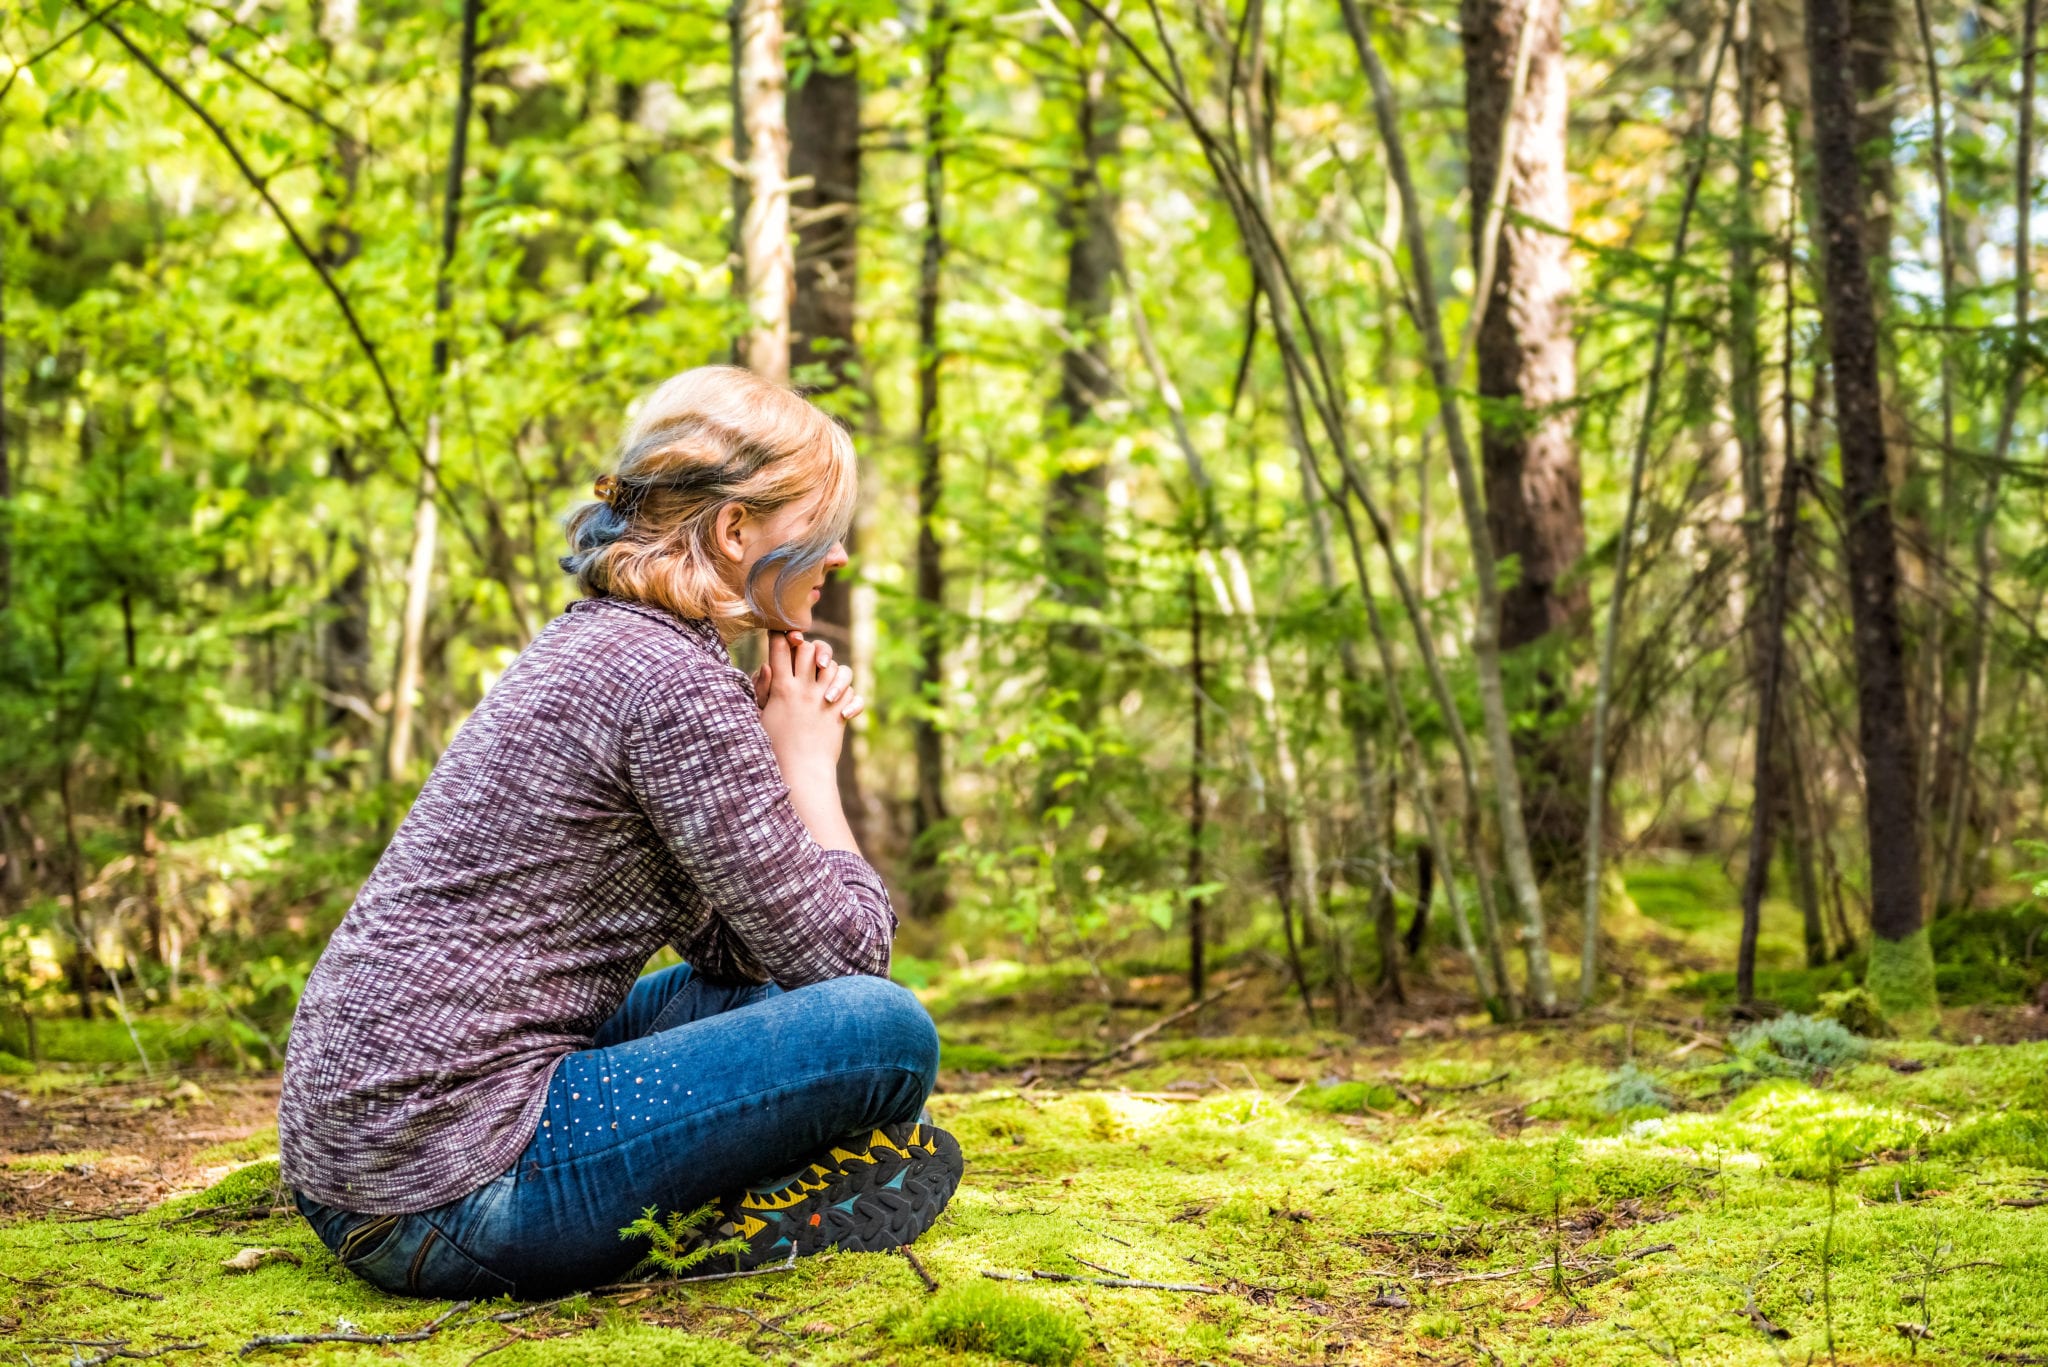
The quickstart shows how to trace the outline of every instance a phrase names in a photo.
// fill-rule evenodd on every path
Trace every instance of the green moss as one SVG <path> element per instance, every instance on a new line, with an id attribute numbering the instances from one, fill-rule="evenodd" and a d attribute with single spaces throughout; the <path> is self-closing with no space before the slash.
<path id="1" fill-rule="evenodd" d="M 1865 984 L 1877 1000 L 1887 1021 L 1903 1036 L 1925 1035 L 1939 1020 L 1939 1002 L 1932 951 L 1925 927 L 1903 940 L 1893 941 L 1874 936 L 1870 944 Z"/>
<path id="2" fill-rule="evenodd" d="M 1861 1060 L 1869 1050 L 1867 1044 L 1837 1021 L 1791 1013 L 1744 1027 L 1730 1038 L 1737 1062 L 1761 1074 L 1777 1073 L 1809 1079 Z"/>
<path id="3" fill-rule="evenodd" d="M 1992 1115 L 1972 1117 L 1941 1135 L 1933 1146 L 1936 1152 L 1968 1157 L 2001 1159 L 2018 1165 L 2048 1170 L 2048 1118 L 2036 1113 L 2008 1111 Z"/>
<path id="4" fill-rule="evenodd" d="M 1039 1367 L 1066 1367 L 1087 1347 L 1087 1333 L 1072 1316 L 1026 1294 L 979 1280 L 959 1283 L 941 1292 L 911 1325 L 906 1336 L 917 1343 L 988 1354 Z"/>
<path id="5" fill-rule="evenodd" d="M 1366 1110 L 1385 1111 L 1400 1105 L 1400 1097 L 1389 1084 L 1351 1081 L 1306 1090 L 1296 1098 L 1296 1103 L 1310 1110 L 1328 1114 L 1359 1114 Z"/>
<path id="6" fill-rule="evenodd" d="M 942 1069 L 981 1072 L 1003 1070 L 1015 1066 L 1010 1056 L 996 1049 L 976 1044 L 942 1042 L 940 1063 Z"/>
<path id="7" fill-rule="evenodd" d="M 37 1070 L 35 1065 L 29 1061 L 4 1050 L 0 1050 L 0 1075 L 9 1076 L 29 1076 L 34 1074 Z"/>
<path id="8" fill-rule="evenodd" d="M 763 1360 L 733 1343 L 619 1319 L 609 1320 L 594 1331 L 558 1339 L 516 1344 L 490 1358 L 509 1367 L 764 1367 Z"/>
<path id="9" fill-rule="evenodd" d="M 194 1199 L 192 1203 L 195 1207 L 239 1207 L 282 1204 L 287 1203 L 278 1162 L 273 1160 L 250 1163 L 228 1174 Z"/>

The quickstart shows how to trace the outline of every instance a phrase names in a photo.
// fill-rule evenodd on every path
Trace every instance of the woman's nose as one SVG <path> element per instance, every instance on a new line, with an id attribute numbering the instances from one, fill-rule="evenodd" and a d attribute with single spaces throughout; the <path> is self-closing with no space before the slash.
<path id="1" fill-rule="evenodd" d="M 829 550 L 823 562 L 823 568 L 828 572 L 836 571 L 846 566 L 849 562 L 849 555 L 842 543 L 835 542 Z"/>

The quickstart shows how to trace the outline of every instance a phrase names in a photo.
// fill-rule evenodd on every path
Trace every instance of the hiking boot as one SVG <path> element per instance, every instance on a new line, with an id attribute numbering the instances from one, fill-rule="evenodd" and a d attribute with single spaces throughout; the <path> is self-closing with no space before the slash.
<path id="1" fill-rule="evenodd" d="M 736 1270 L 745 1270 L 834 1248 L 856 1251 L 882 1251 L 910 1244 L 933 1224 L 957 1187 L 963 1172 L 962 1152 L 952 1135 L 927 1123 L 911 1122 L 875 1130 L 863 1141 L 848 1139 L 795 1175 L 763 1187 L 749 1189 L 720 1203 L 720 1217 L 709 1236 L 714 1239 L 745 1238 L 750 1246 L 737 1256 Z"/>

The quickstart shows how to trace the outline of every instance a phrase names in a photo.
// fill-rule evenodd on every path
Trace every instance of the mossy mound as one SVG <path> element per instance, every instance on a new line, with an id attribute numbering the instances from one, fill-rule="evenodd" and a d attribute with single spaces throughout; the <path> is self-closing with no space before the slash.
<path id="1" fill-rule="evenodd" d="M 1087 1333 L 1074 1317 L 1026 1294 L 985 1281 L 962 1282 L 942 1291 L 907 1328 L 905 1335 L 911 1342 L 991 1355 L 1039 1367 L 1066 1367 L 1087 1348 Z"/>

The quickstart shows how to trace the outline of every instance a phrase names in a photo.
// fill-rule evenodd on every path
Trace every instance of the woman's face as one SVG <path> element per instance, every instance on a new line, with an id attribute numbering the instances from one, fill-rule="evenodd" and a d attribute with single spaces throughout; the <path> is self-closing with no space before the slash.
<path id="1" fill-rule="evenodd" d="M 738 585 L 745 587 L 762 558 L 785 544 L 802 539 L 812 528 L 822 500 L 822 493 L 786 505 L 765 516 L 749 515 L 733 504 L 720 511 L 717 526 L 719 545 L 736 569 Z M 788 575 L 775 604 L 782 621 L 766 624 L 774 628 L 806 630 L 812 626 L 814 609 L 827 576 L 848 564 L 848 555 L 842 544 L 835 542 L 823 560 L 812 568 Z M 762 572 L 756 591 L 763 593 L 774 591 L 780 567 L 772 566 Z"/>

